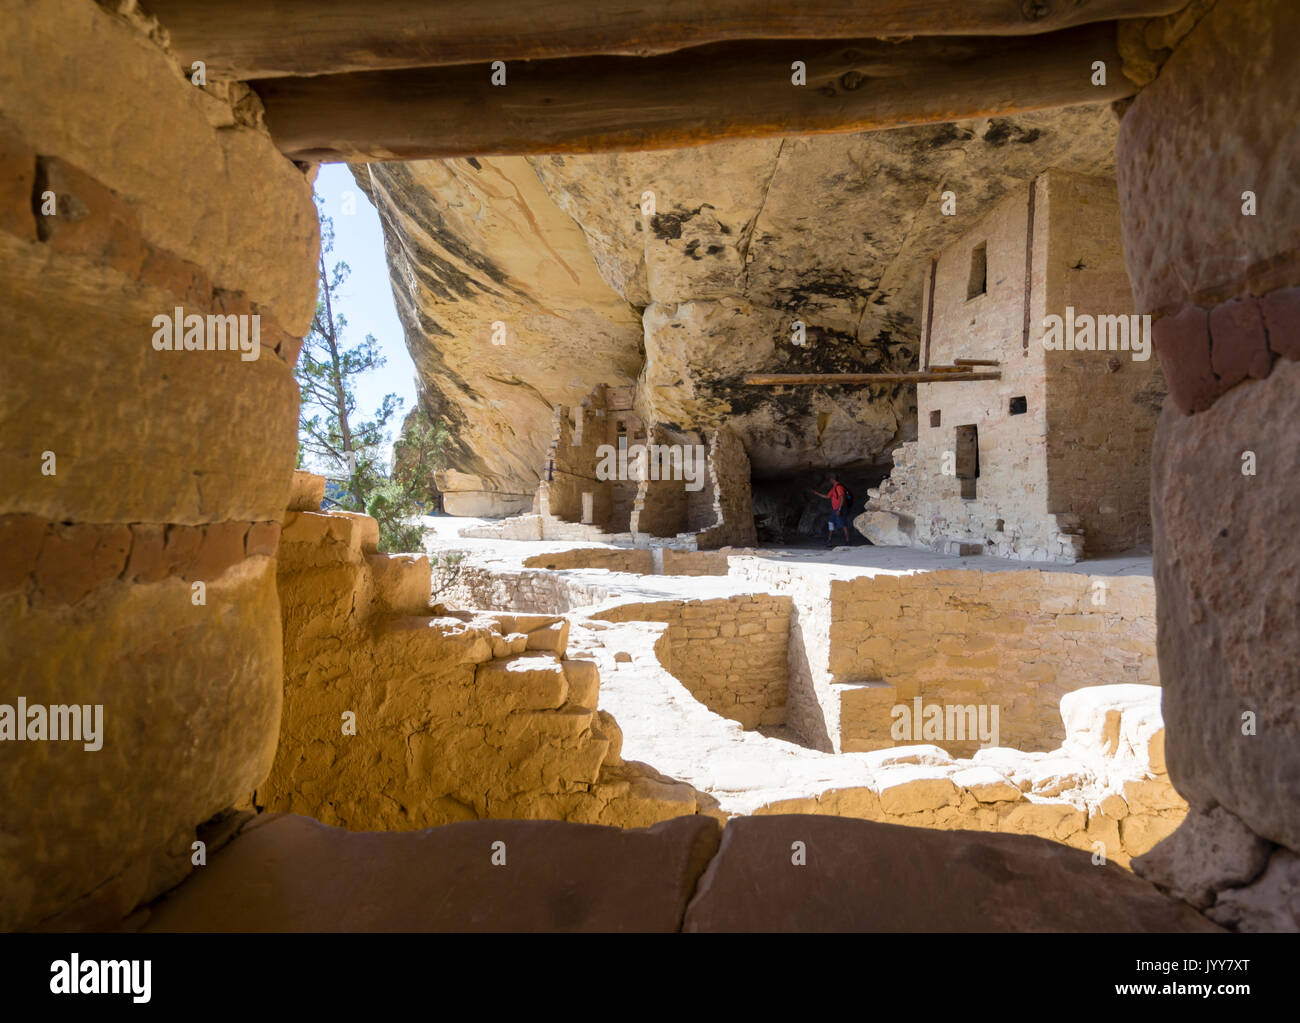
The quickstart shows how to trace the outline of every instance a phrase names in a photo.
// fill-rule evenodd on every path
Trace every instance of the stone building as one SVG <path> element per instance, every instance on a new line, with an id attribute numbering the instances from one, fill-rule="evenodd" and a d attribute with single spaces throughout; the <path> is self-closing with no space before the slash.
<path id="1" fill-rule="evenodd" d="M 657 424 L 648 426 L 634 408 L 632 388 L 598 385 L 577 407 L 554 406 L 552 435 L 532 514 L 514 517 L 488 527 L 466 529 L 461 535 L 522 539 L 610 541 L 627 545 L 703 549 L 756 543 L 750 487 L 750 465 L 743 443 L 729 429 L 681 433 Z"/>
<path id="2" fill-rule="evenodd" d="M 0 762 L 0 929 L 101 930 L 167 925 L 154 900 L 169 892 L 175 930 L 656 930 L 1131 931 L 1300 929 L 1300 745 L 1297 740 L 1300 640 L 1296 419 L 1300 416 L 1300 198 L 1295 178 L 1300 81 L 1283 40 L 1300 35 L 1300 6 L 1280 0 L 1220 0 L 1157 16 L 1075 29 L 961 41 L 974 63 L 925 38 L 926 19 L 865 11 L 856 31 L 909 38 L 881 44 L 902 88 L 855 88 L 814 106 L 752 55 L 761 24 L 719 53 L 637 57 L 636 80 L 603 55 L 601 90 L 570 71 L 539 80 L 534 101 L 588 120 L 568 127 L 567 145 L 594 153 L 620 142 L 608 119 L 684 123 L 693 143 L 760 132 L 865 129 L 963 111 L 977 118 L 1006 114 L 1006 91 L 985 89 L 990 66 L 1016 76 L 1019 104 L 1105 103 L 1120 119 L 1115 150 L 1125 251 L 1137 308 L 1150 310 L 1168 389 L 1150 459 L 1154 576 L 1167 776 L 1189 808 L 1177 831 L 1133 865 L 1143 881 L 1022 834 L 979 836 L 783 812 L 719 824 L 702 812 L 637 833 L 548 820 L 471 820 L 418 832 L 349 832 L 292 814 L 233 812 L 275 774 L 282 734 L 304 737 L 304 756 L 328 758 L 294 701 L 302 650 L 321 659 L 321 728 L 338 707 L 337 643 L 374 635 L 376 686 L 363 694 L 394 741 L 382 747 L 362 718 L 361 745 L 417 776 L 458 711 L 481 695 L 431 690 L 428 678 L 469 679 L 430 657 L 402 658 L 421 642 L 446 652 L 460 633 L 486 691 L 517 683 L 521 733 L 545 720 L 575 760 L 606 750 L 598 772 L 545 772 L 547 782 L 602 785 L 617 737 L 594 708 L 591 669 L 566 672 L 555 649 L 535 649 L 536 673 L 507 668 L 552 631 L 511 611 L 489 626 L 412 614 L 407 586 L 424 572 L 372 564 L 360 525 L 313 546 L 280 534 L 292 486 L 298 401 L 292 370 L 316 309 L 319 227 L 311 189 L 323 140 L 353 135 L 352 154 L 453 155 L 458 165 L 552 147 L 554 119 L 534 118 L 504 147 L 486 104 L 519 104 L 527 78 L 494 92 L 482 58 L 529 62 L 528 33 L 501 29 L 476 43 L 455 19 L 425 19 L 418 33 L 398 13 L 365 53 L 355 47 L 357 21 L 376 22 L 379 5 L 354 5 L 327 53 L 293 5 L 260 5 L 277 23 L 207 17 L 210 4 L 169 3 L 161 23 L 128 0 L 0 0 L 0 311 L 6 326 L 6 371 L 0 375 L 0 705 L 105 707 L 101 750 L 61 741 L 13 742 Z M 261 359 L 153 350 L 151 320 L 180 304 L 195 314 L 260 316 Z M 1042 394 L 963 382 L 945 402 L 1025 397 L 1028 418 L 1043 407 L 1047 492 L 1054 482 L 1053 363 L 1046 363 Z M 1084 252 L 1055 257 L 1030 231 L 1031 283 L 1062 300 L 1071 273 L 1095 273 Z M 399 51 L 447 54 L 453 42 L 465 65 L 348 73 Z M 471 263 L 498 282 L 499 268 L 464 253 L 422 277 L 438 291 L 475 290 L 456 267 Z M 640 33 L 588 20 L 590 54 L 625 53 Z M 529 291 L 551 301 L 569 263 L 519 244 L 548 276 Z M 300 74 L 272 80 L 255 47 L 285 42 Z M 316 572 L 337 617 L 291 598 Z M 521 385 L 508 377 L 464 397 L 473 412 Z M 1111 67 L 1108 89 L 1094 88 L 1081 65 L 1101 49 Z M 409 222 L 441 235 L 440 214 L 411 195 Z M 977 502 L 1000 452 L 978 437 Z M 994 424 L 963 407 L 938 405 L 948 426 Z M 865 67 L 880 47 L 869 41 L 828 48 Z M 815 870 L 789 869 L 792 840 L 819 851 Z M 699 102 L 739 97 L 734 116 L 701 117 Z M 199 59 L 226 75 L 199 88 L 186 72 Z M 1036 213 L 1050 215 L 1054 177 L 1035 183 Z M 482 854 L 498 838 L 511 843 L 509 871 Z M 881 794 L 923 765 L 889 763 Z M 986 285 L 1004 275 L 990 235 Z M 458 104 L 467 125 L 439 115 L 432 103 Z M 595 101 L 555 102 L 566 82 Z M 1243 215 L 1242 190 L 1259 195 L 1259 217 Z M 1089 734 L 1115 734 L 1108 713 L 1098 713 Z M 378 594 L 352 614 L 351 586 Z M 683 20 L 677 29 L 707 42 L 708 27 Z M 987 5 L 955 5 L 956 15 L 989 17 Z M 479 415 L 486 437 L 514 424 Z M 424 145 L 400 144 L 393 128 L 424 135 Z M 1259 456 L 1258 476 L 1242 473 L 1243 451 Z M 485 203 L 464 202 L 452 216 L 478 217 Z M 1082 375 L 1101 355 L 1061 363 Z M 1115 380 L 1147 368 L 1120 358 Z M 584 378 L 562 400 L 575 402 L 594 385 Z M 371 626 L 416 631 L 407 644 Z M 529 706 L 546 679 L 548 707 Z M 635 327 L 637 302 L 617 312 Z M 952 272 L 968 279 L 968 251 Z"/>
<path id="3" fill-rule="evenodd" d="M 998 379 L 917 384 L 918 437 L 896 450 L 892 475 L 874 490 L 857 526 L 876 543 L 917 545 L 957 554 L 982 553 L 1040 561 L 1071 561 L 1150 543 L 1149 450 L 1164 390 L 1150 348 L 1149 319 L 1137 317 L 1121 244 L 1120 212 L 1114 179 L 1049 170 L 1010 194 L 984 218 L 930 261 L 923 292 L 922 369 L 927 371 L 974 359 Z M 1047 349 L 1071 341 L 1071 350 Z"/>

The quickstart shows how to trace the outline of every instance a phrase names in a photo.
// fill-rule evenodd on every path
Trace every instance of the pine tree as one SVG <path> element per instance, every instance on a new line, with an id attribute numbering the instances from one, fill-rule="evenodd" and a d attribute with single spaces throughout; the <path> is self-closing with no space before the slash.
<path id="1" fill-rule="evenodd" d="M 345 343 L 346 318 L 335 310 L 339 291 L 351 272 L 349 266 L 340 260 L 327 270 L 327 257 L 334 249 L 333 221 L 322 212 L 318 303 L 312 326 L 304 342 L 295 371 L 301 394 L 299 426 L 299 464 L 324 470 L 326 476 L 345 479 L 345 497 L 337 503 L 351 511 L 365 511 L 371 494 L 386 478 L 381 449 L 388 438 L 385 428 L 402 403 L 395 394 L 387 394 L 372 419 L 359 419 L 357 413 L 354 380 L 362 374 L 381 368 L 386 362 L 373 335 L 350 347 Z"/>

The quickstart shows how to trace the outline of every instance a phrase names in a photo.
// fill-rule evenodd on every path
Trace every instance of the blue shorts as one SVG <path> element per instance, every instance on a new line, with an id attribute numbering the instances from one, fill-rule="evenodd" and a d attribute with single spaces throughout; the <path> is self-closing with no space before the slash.
<path id="1" fill-rule="evenodd" d="M 837 511 L 832 511 L 829 519 L 828 528 L 830 530 L 845 528 L 847 524 L 845 517 L 845 509 Z"/>

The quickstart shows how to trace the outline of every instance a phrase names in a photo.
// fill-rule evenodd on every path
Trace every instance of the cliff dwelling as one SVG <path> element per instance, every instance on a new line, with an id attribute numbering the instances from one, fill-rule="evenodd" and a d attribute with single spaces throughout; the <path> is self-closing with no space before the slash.
<path id="1" fill-rule="evenodd" d="M 1296 419 L 1300 411 L 1300 85 L 1284 42 L 1300 34 L 1300 7 L 1285 0 L 1098 0 L 1090 4 L 725 2 L 710 16 L 671 3 L 530 10 L 528 4 L 215 0 L 0 0 L 0 304 L 6 339 L 0 403 L 0 931 L 127 935 L 186 932 L 741 931 L 1235 933 L 1300 931 L 1300 641 Z M 377 215 L 376 242 L 417 398 L 379 470 L 308 414 L 335 332 L 320 181 L 335 167 Z M 327 473 L 302 454 L 314 439 L 348 469 Z M 363 470 L 384 478 L 354 500 Z"/>

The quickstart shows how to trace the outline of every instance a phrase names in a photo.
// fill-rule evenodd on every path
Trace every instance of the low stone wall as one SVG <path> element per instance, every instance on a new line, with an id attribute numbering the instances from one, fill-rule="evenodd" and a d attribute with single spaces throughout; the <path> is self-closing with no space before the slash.
<path id="1" fill-rule="evenodd" d="M 425 556 L 376 554 L 377 526 L 369 517 L 344 513 L 290 512 L 283 525 L 277 576 L 284 629 L 284 707 L 274 767 L 253 796 L 256 807 L 302 814 L 353 830 L 404 830 L 478 818 L 547 818 L 638 827 L 698 810 L 693 789 L 619 757 L 621 734 L 612 717 L 596 709 L 600 677 L 594 663 L 565 657 L 568 624 L 556 616 L 448 614 L 429 604 L 430 566 Z"/>
<path id="2" fill-rule="evenodd" d="M 580 548 L 574 550 L 531 556 L 524 561 L 525 568 L 541 568 L 551 570 L 584 569 L 604 569 L 614 572 L 629 572 L 648 575 L 655 572 L 655 560 L 650 549 L 634 549 Z"/>
<path id="3" fill-rule="evenodd" d="M 737 559 L 732 574 L 796 598 L 795 639 L 791 644 L 790 723 L 818 748 L 845 752 L 895 746 L 893 707 L 920 699 L 923 706 L 998 708 L 999 743 L 1025 751 L 1044 751 L 1060 744 L 1064 735 L 1056 707 L 1066 693 L 1085 686 L 1118 682 L 1159 684 L 1155 645 L 1155 594 L 1150 576 L 1093 576 L 1076 573 L 959 570 L 866 576 L 850 579 L 806 579 L 792 568 L 751 559 Z M 981 742 L 953 735 L 923 737 L 919 734 L 900 741 L 931 741 L 957 755 L 969 755 Z"/>
<path id="4" fill-rule="evenodd" d="M 729 570 L 727 554 L 717 551 L 682 551 L 664 548 L 613 549 L 605 548 L 580 548 L 575 550 L 531 556 L 524 561 L 525 568 L 543 568 L 553 570 L 584 569 L 602 569 L 614 572 L 625 572 L 645 575 L 726 576 Z"/>
<path id="5" fill-rule="evenodd" d="M 1124 866 L 1175 829 L 1187 811 L 1166 770 L 1160 687 L 1127 684 L 1091 686 L 1066 695 L 1059 706 L 1065 742 L 1051 751 L 1027 752 L 1005 747 L 982 749 L 969 758 L 959 758 L 931 743 L 856 753 L 832 753 L 800 748 L 739 727 L 701 705 L 680 679 L 669 675 L 660 648 L 668 644 L 665 625 L 575 621 L 573 645 L 597 663 L 605 680 L 605 703 L 627 726 L 624 749 L 694 787 L 717 815 L 728 818 L 790 813 L 845 816 L 922 828 L 971 830 L 1038 836 L 1080 848 Z"/>
<path id="6" fill-rule="evenodd" d="M 577 608 L 602 603 L 616 589 L 617 583 L 612 577 L 608 583 L 587 581 L 559 572 L 546 569 L 507 570 L 466 563 L 444 553 L 439 555 L 432 572 L 432 592 L 439 601 L 454 607 L 520 611 L 529 613 L 562 614 Z"/>
<path id="7" fill-rule="evenodd" d="M 639 621 L 660 622 L 667 624 L 667 643 L 655 646 L 661 663 L 706 708 L 749 729 L 762 725 L 784 724 L 786 719 L 788 641 L 792 601 L 789 597 L 760 594 L 749 594 L 711 600 L 627 604 L 593 614 L 593 620 L 617 622 Z"/>
<path id="8" fill-rule="evenodd" d="M 720 551 L 682 551 L 664 548 L 658 552 L 661 562 L 657 570 L 659 574 L 670 575 L 695 576 L 713 575 L 722 576 L 729 574 L 729 561 L 727 553 Z"/>
<path id="9" fill-rule="evenodd" d="M 920 827 L 1036 835 L 1092 852 L 1096 863 L 1112 861 L 1124 867 L 1175 831 L 1188 812 L 1187 804 L 1174 788 L 1166 770 L 1159 687 L 1133 685 L 1096 686 L 1068 694 L 1059 706 L 1066 738 L 1062 747 L 1042 753 L 1001 747 L 981 750 L 968 759 L 956 759 L 937 747 L 928 745 L 862 754 L 874 773 L 868 785 L 829 789 L 817 795 L 774 801 L 752 812 L 764 814 L 821 812 Z"/>

